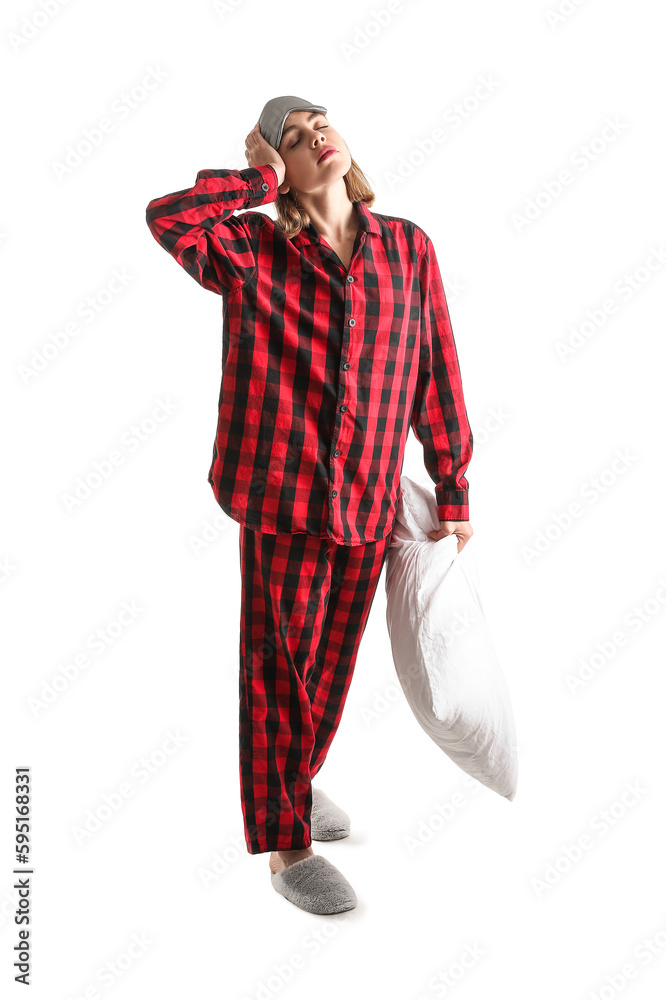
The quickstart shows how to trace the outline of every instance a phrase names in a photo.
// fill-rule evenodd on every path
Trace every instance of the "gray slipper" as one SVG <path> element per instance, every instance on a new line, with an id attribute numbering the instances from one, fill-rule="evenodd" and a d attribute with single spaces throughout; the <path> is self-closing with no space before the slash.
<path id="1" fill-rule="evenodd" d="M 357 898 L 353 888 L 341 872 L 329 861 L 321 855 L 311 855 L 271 875 L 271 881 L 276 891 L 300 908 L 314 914 L 333 914 L 354 908 L 357 904 Z"/>
<path id="2" fill-rule="evenodd" d="M 311 817 L 311 838 L 320 841 L 328 841 L 342 839 L 350 835 L 350 819 L 347 813 L 338 806 L 320 789 L 313 787 Z"/>

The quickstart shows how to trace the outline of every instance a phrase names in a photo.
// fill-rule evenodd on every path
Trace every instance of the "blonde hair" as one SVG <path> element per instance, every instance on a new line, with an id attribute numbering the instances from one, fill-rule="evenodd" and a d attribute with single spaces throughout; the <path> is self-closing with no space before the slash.
<path id="1" fill-rule="evenodd" d="M 280 227 L 288 238 L 296 236 L 311 220 L 308 212 L 297 201 L 291 190 L 283 194 L 278 193 L 275 203 L 277 214 L 276 225 Z M 350 168 L 343 178 L 346 186 L 348 198 L 351 202 L 360 201 L 370 206 L 375 202 L 375 195 L 368 182 L 362 170 L 352 157 Z"/>

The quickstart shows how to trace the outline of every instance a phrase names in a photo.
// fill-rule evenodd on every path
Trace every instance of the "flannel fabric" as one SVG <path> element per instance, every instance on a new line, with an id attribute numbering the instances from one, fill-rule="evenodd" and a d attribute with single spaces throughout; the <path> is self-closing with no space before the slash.
<path id="1" fill-rule="evenodd" d="M 244 831 L 248 854 L 303 848 L 311 845 L 312 780 L 322 767 L 340 721 L 360 645 L 390 543 L 390 535 L 365 545 L 349 546 L 305 533 L 280 534 L 255 532 L 241 524 L 239 538 L 241 580 L 239 767 Z"/>
<path id="2" fill-rule="evenodd" d="M 440 519 L 469 520 L 467 468 L 471 458 L 473 440 L 465 406 L 456 349 L 435 249 L 427 233 L 407 219 L 374 213 L 362 202 L 354 201 L 360 224 L 348 269 L 312 223 L 289 239 L 269 215 L 251 210 L 277 198 L 277 174 L 272 166 L 199 170 L 194 186 L 151 200 L 145 212 L 151 234 L 199 284 L 223 298 L 222 376 L 217 427 L 208 479 L 218 503 L 229 516 L 250 529 L 271 533 L 306 533 L 352 546 L 377 540 L 391 533 L 399 491 L 405 444 L 411 426 L 423 447 L 425 467 L 434 483 Z"/>

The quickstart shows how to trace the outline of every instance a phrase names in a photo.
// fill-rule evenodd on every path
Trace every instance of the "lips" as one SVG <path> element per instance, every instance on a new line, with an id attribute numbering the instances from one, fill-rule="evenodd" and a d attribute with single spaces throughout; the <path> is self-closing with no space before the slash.
<path id="1" fill-rule="evenodd" d="M 337 151 L 336 147 L 327 147 L 322 153 L 318 159 L 318 163 L 323 161 L 323 160 Z"/>

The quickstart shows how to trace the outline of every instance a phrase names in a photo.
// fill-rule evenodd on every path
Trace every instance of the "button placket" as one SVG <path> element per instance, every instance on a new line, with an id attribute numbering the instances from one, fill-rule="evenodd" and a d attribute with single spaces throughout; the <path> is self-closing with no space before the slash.
<path id="1" fill-rule="evenodd" d="M 337 458 L 342 454 L 341 449 L 337 447 L 333 448 L 335 444 L 335 439 L 332 443 L 331 458 L 331 464 L 329 468 L 329 480 L 333 483 L 335 480 L 335 469 L 333 466 L 333 459 Z M 354 276 L 347 272 L 346 277 L 345 306 L 345 315 L 347 311 L 347 302 L 352 309 L 351 303 L 350 288 L 354 281 Z M 341 369 L 347 371 L 351 369 L 351 364 L 348 360 L 341 363 Z M 345 325 L 352 328 L 356 325 L 356 321 L 351 315 Z M 349 409 L 348 404 L 344 403 L 340 407 L 340 413 L 346 413 Z M 355 259 L 363 244 L 365 235 L 363 232 L 360 240 L 357 254 L 353 257 Z M 333 489 L 330 494 L 331 498 L 335 498 L 338 494 L 338 490 Z M 351 346 L 351 337 L 348 337 L 346 342 L 348 350 Z M 346 387 L 342 382 L 340 386 L 343 394 Z M 343 335 L 343 352 L 345 348 L 345 341 Z M 342 429 L 340 421 L 340 427 L 337 433 Z M 350 267 L 354 264 L 352 260 Z"/>

